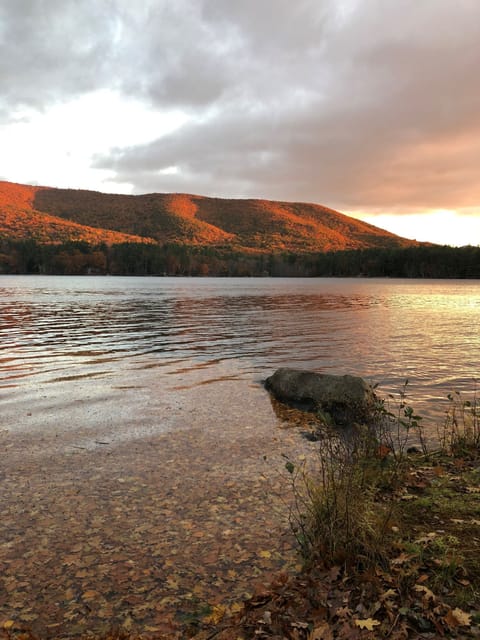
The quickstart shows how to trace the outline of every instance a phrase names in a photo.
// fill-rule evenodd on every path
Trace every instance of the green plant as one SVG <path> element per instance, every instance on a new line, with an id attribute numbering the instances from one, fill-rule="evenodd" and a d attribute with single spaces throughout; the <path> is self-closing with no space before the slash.
<path id="1" fill-rule="evenodd" d="M 412 436 L 420 444 L 422 452 L 426 457 L 429 454 L 425 432 L 422 423 L 423 418 L 416 414 L 412 406 L 407 403 L 407 389 L 409 382 L 407 378 L 398 394 L 398 398 L 391 394 L 388 395 L 387 402 L 383 399 L 378 399 L 376 408 L 377 418 L 377 422 L 384 423 L 383 436 L 385 440 L 391 448 L 393 456 L 400 462 L 404 460 L 406 451 L 411 443 Z M 389 400 L 395 404 L 394 411 L 390 410 L 390 405 Z"/>
<path id="2" fill-rule="evenodd" d="M 448 394 L 449 405 L 446 411 L 446 416 L 442 428 L 439 433 L 440 444 L 443 451 L 447 453 L 456 455 L 466 453 L 472 449 L 480 449 L 480 402 L 477 397 L 475 388 L 472 400 L 464 400 L 460 392 L 456 391 L 452 394 Z"/>
<path id="3" fill-rule="evenodd" d="M 323 437 L 319 442 L 318 453 L 313 468 L 310 460 L 298 464 L 287 458 L 286 467 L 292 478 L 294 501 L 290 516 L 292 528 L 307 563 L 320 561 L 327 566 L 342 563 L 363 567 L 386 563 L 396 538 L 393 534 L 402 518 L 397 515 L 407 510 L 410 503 L 401 504 L 397 497 L 401 495 L 404 481 L 412 466 L 426 463 L 427 459 L 438 467 L 438 456 L 444 456 L 446 450 L 457 455 L 462 448 L 475 446 L 477 453 L 480 445 L 480 409 L 477 399 L 465 403 L 458 394 L 449 397 L 451 404 L 443 430 L 441 443 L 443 452 L 429 451 L 421 419 L 407 401 L 407 379 L 399 395 L 399 399 L 389 396 L 395 403 L 394 411 L 390 410 L 388 401 L 378 400 L 371 425 L 354 425 L 346 430 L 339 431 L 326 424 Z M 427 548 L 413 552 L 420 562 L 435 558 L 437 582 L 446 585 L 458 574 L 462 559 L 455 551 L 452 536 L 444 539 L 439 538 Z M 438 486 L 439 494 L 418 496 L 411 503 L 417 514 L 423 510 L 435 516 L 437 510 L 447 513 L 452 487 L 443 485 L 443 479 L 433 473 L 432 491 Z M 413 436 L 420 443 L 424 457 L 411 457 L 407 452 Z M 453 512 L 449 518 L 463 517 Z M 438 473 L 442 474 L 441 464 Z"/>
<path id="4" fill-rule="evenodd" d="M 321 560 L 324 565 L 343 563 L 349 565 L 365 566 L 386 561 L 389 534 L 391 530 L 392 500 L 379 500 L 380 492 L 392 484 L 398 473 L 398 466 L 394 458 L 389 457 L 389 449 L 382 441 L 375 427 L 364 426 L 353 429 L 349 433 L 332 434 L 322 440 L 318 452 L 318 465 L 315 471 L 306 468 L 304 463 L 297 465 L 287 458 L 286 468 L 291 473 L 294 490 L 295 503 L 291 513 L 291 524 L 306 562 Z"/>

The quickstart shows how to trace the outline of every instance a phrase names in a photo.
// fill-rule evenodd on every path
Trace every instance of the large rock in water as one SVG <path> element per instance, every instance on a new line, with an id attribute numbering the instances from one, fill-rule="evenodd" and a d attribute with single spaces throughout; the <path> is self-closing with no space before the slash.
<path id="1" fill-rule="evenodd" d="M 265 386 L 278 400 L 313 410 L 319 410 L 330 415 L 336 424 L 345 425 L 356 423 L 368 422 L 372 419 L 375 405 L 375 395 L 373 389 L 362 378 L 349 375 L 341 376 L 317 373 L 305 370 L 282 368 L 265 380 Z"/>

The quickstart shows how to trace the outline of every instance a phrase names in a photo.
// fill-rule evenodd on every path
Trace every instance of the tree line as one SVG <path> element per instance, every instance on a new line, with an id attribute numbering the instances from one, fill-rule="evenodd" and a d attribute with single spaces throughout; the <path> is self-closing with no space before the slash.
<path id="1" fill-rule="evenodd" d="M 94 245 L 84 242 L 68 242 L 60 244 L 44 244 L 31 240 L 16 241 L 5 239 L 0 241 L 0 274 L 100 275 L 104 274 L 146 276 L 156 275 L 191 276 L 351 277 L 452 278 L 480 278 L 480 246 L 455 247 L 423 245 L 405 248 L 379 248 L 317 253 L 264 253 L 235 251 L 230 248 L 193 246 L 178 244 L 153 245 L 137 243 L 127 243 L 110 245 L 102 244 Z"/>

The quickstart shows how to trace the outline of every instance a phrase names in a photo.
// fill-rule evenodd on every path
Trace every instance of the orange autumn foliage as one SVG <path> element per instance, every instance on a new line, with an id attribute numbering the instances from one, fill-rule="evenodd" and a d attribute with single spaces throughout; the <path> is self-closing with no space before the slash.
<path id="1" fill-rule="evenodd" d="M 92 191 L 40 187 L 0 182 L 0 236 L 12 239 L 32 238 L 45 243 L 55 243 L 73 240 L 81 240 L 91 243 L 115 244 L 124 242 L 173 243 L 194 246 L 220 246 L 253 253 L 286 252 L 320 252 L 379 247 L 401 247 L 417 244 L 318 204 L 279 202 L 265 200 L 213 198 L 186 194 L 162 194 L 128 195 L 108 194 Z"/>

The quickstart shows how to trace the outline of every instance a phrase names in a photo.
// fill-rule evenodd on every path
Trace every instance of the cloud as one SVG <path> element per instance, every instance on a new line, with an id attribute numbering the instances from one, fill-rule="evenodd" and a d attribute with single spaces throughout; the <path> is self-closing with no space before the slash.
<path id="1" fill-rule="evenodd" d="M 2 56 L 0 60 L 0 81 L 5 89 L 0 100 L 0 111 L 11 116 L 22 104 L 45 110 L 55 101 L 66 100 L 86 92 L 113 89 L 160 113 L 174 109 L 185 114 L 184 125 L 147 143 L 115 148 L 96 157 L 95 166 L 108 171 L 112 181 L 131 184 L 134 191 L 183 191 L 226 196 L 252 196 L 319 202 L 342 209 L 416 211 L 420 209 L 475 207 L 479 202 L 478 161 L 480 154 L 480 94 L 477 77 L 480 66 L 480 4 L 475 0 L 370 0 L 366 3 L 359 0 L 245 0 L 241 1 L 191 0 L 131 2 L 127 0 L 49 0 L 6 0 L 0 9 Z"/>
<path id="2" fill-rule="evenodd" d="M 51 103 L 63 98 L 78 95 L 96 88 L 105 80 L 112 49 L 111 43 L 115 26 L 107 3 L 84 0 L 80 3 L 73 0 L 51 0 L 47 3 L 40 0 L 6 0 L 0 4 L 0 42 L 2 53 L 0 60 L 0 78 L 2 89 L 0 105 L 4 118 L 24 107 L 47 108 Z"/>

